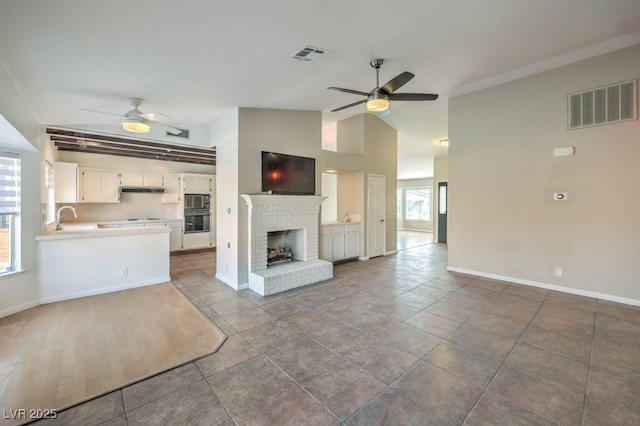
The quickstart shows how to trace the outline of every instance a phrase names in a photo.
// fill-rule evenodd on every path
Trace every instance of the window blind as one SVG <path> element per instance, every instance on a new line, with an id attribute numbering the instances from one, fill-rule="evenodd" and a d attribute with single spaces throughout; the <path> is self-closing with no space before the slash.
<path id="1" fill-rule="evenodd" d="M 18 214 L 20 211 L 20 160 L 17 155 L 8 153 L 0 153 L 0 214 Z"/>

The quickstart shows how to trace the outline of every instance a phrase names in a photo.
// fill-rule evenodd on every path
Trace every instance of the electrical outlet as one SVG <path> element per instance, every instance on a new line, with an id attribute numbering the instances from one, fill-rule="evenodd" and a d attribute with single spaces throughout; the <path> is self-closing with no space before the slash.
<path id="1" fill-rule="evenodd" d="M 122 268 L 121 271 L 121 277 L 129 276 L 128 275 L 128 268 Z"/>
<path id="2" fill-rule="evenodd" d="M 562 268 L 556 267 L 554 272 L 555 276 L 561 278 L 563 276 L 563 272 Z"/>

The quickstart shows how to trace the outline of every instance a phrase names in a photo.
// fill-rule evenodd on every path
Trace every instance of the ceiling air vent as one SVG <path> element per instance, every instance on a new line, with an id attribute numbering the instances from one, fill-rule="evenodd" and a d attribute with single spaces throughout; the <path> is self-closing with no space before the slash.
<path id="1" fill-rule="evenodd" d="M 638 117 L 637 104 L 637 80 L 632 80 L 568 95 L 568 129 L 574 129 L 631 120 L 636 120 Z"/>
<path id="2" fill-rule="evenodd" d="M 296 59 L 301 61 L 310 62 L 320 57 L 327 52 L 327 50 L 313 47 L 309 46 L 303 46 L 303 47 L 291 55 L 291 59 Z"/>
<path id="3" fill-rule="evenodd" d="M 167 130 L 166 132 L 166 136 L 168 136 L 180 138 L 185 139 L 189 139 L 189 130 L 185 129 L 177 129 L 177 128 L 173 130 Z"/>

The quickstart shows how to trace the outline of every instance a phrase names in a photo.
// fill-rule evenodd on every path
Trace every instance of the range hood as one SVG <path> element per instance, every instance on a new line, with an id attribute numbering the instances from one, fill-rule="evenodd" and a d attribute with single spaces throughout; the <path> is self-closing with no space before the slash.
<path id="1" fill-rule="evenodd" d="M 120 186 L 120 193 L 164 193 L 166 188 L 162 187 L 139 186 L 138 186 Z"/>

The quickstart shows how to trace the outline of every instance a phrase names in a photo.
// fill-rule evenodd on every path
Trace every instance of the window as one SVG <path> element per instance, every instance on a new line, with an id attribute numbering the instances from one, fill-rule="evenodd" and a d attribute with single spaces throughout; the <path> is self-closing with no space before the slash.
<path id="1" fill-rule="evenodd" d="M 46 223 L 49 224 L 53 223 L 55 219 L 55 201 L 54 168 L 52 164 L 46 161 L 45 166 L 45 179 L 46 201 Z"/>
<path id="2" fill-rule="evenodd" d="M 403 203 L 402 196 L 403 192 L 402 189 L 398 189 L 397 192 L 397 200 L 396 198 L 397 204 L 397 219 L 402 221 L 403 217 Z"/>
<path id="3" fill-rule="evenodd" d="M 432 187 L 419 187 L 417 188 L 405 188 L 405 220 L 418 221 L 431 221 L 431 199 Z"/>
<path id="4" fill-rule="evenodd" d="M 19 269 L 19 256 L 18 243 L 20 211 L 20 161 L 17 155 L 6 153 L 0 153 L 0 275 L 6 273 L 15 271 Z"/>

